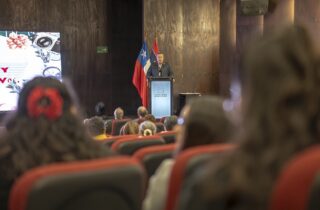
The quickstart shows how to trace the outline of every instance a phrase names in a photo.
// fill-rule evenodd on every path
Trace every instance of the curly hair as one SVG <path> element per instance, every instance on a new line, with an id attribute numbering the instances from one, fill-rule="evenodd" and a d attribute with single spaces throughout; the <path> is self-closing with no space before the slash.
<path id="1" fill-rule="evenodd" d="M 157 130 L 157 129 L 156 125 L 152 122 L 147 120 L 147 121 L 142 122 L 139 126 L 139 134 L 143 136 L 150 136 L 155 134 Z"/>
<path id="2" fill-rule="evenodd" d="M 121 132 L 122 130 L 121 135 L 131 135 L 138 134 L 139 132 L 139 124 L 135 121 L 131 120 L 133 121 L 129 121 L 126 123 L 124 123 L 126 124 L 122 127 Z"/>
<path id="3" fill-rule="evenodd" d="M 247 53 L 243 63 L 242 85 L 243 89 L 243 114 L 242 131 L 238 136 L 240 146 L 234 153 L 229 155 L 221 161 L 212 163 L 212 168 L 193 187 L 199 191 L 192 194 L 200 197 L 197 201 L 206 207 L 200 209 L 209 209 L 216 205 L 225 206 L 221 209 L 253 209 L 258 210 L 266 208 L 269 196 L 274 182 L 284 164 L 297 153 L 312 145 L 319 143 L 319 127 L 320 102 L 319 91 L 320 87 L 319 66 L 319 58 L 310 37 L 305 29 L 299 26 L 292 26 L 264 37 L 253 45 Z M 188 202 L 184 204 L 187 209 Z"/>
<path id="4" fill-rule="evenodd" d="M 4 179 L 9 180 L 13 180 L 19 176 L 28 169 L 54 162 L 67 161 L 72 161 L 82 159 L 88 159 L 105 156 L 111 153 L 92 140 L 86 132 L 80 119 L 73 110 L 76 105 L 74 97 L 69 90 L 66 85 L 53 78 L 37 77 L 26 83 L 19 96 L 18 105 L 16 112 L 9 120 L 6 124 L 7 128 L 7 132 L 0 141 L 0 176 Z M 31 118 L 27 108 L 27 103 L 29 94 L 35 87 L 52 88 L 57 89 L 63 100 L 63 111 L 60 117 L 55 120 L 48 119 L 44 114 L 36 118 Z"/>

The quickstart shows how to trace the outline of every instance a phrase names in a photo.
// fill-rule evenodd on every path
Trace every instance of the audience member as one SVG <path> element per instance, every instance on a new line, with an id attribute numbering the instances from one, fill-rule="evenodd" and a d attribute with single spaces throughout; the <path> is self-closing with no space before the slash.
<path id="1" fill-rule="evenodd" d="M 144 136 L 150 136 L 155 134 L 156 132 L 156 126 L 153 122 L 149 121 L 145 121 L 141 123 L 139 127 L 139 135 Z"/>
<path id="2" fill-rule="evenodd" d="M 222 100 L 217 97 L 204 96 L 195 99 L 189 104 L 184 107 L 181 113 L 178 130 L 176 154 L 189 148 L 197 146 L 218 143 L 222 143 L 230 139 L 233 132 L 233 127 L 226 115 L 222 107 Z M 143 204 L 143 210 L 162 210 L 165 208 L 165 204 L 169 179 L 174 162 L 174 159 L 168 159 L 163 161 L 159 168 L 157 170 L 154 176 L 151 177 L 149 184 L 149 188 Z"/>
<path id="3" fill-rule="evenodd" d="M 18 101 L 16 113 L 9 120 L 6 124 L 7 128 L 7 132 L 0 140 L 0 209 L 7 209 L 8 196 L 11 186 L 16 179 L 26 171 L 34 167 L 41 166 L 55 162 L 71 161 L 96 158 L 111 155 L 109 150 L 96 142 L 92 141 L 85 130 L 83 124 L 78 116 L 78 112 L 74 100 L 66 86 L 66 85 L 55 79 L 51 78 L 36 77 L 27 83 L 21 91 Z"/>
<path id="4" fill-rule="evenodd" d="M 96 140 L 106 140 L 104 139 L 108 138 L 105 132 L 105 128 L 103 119 L 100 117 L 95 116 L 95 117 L 90 118 L 85 121 L 85 125 L 90 135 Z"/>
<path id="5" fill-rule="evenodd" d="M 156 117 L 155 119 L 154 115 L 150 114 L 147 114 L 144 118 L 146 121 L 150 121 L 154 123 L 156 123 Z"/>
<path id="6" fill-rule="evenodd" d="M 319 143 L 319 120 L 320 108 L 319 87 L 320 83 L 319 78 L 318 57 L 310 38 L 305 30 L 298 26 L 291 26 L 283 31 L 275 33 L 255 43 L 246 55 L 243 63 L 244 73 L 242 77 L 243 101 L 242 107 L 243 113 L 242 131 L 237 137 L 240 143 L 235 153 L 224 158 L 220 162 L 212 162 L 212 168 L 203 174 L 198 174 L 183 193 L 179 207 L 180 210 L 197 209 L 205 210 L 214 209 L 233 209 L 262 210 L 267 209 L 269 197 L 273 184 L 284 164 L 293 156 L 307 147 Z"/>
<path id="7" fill-rule="evenodd" d="M 128 122 L 121 128 L 120 135 L 131 135 L 138 134 L 139 132 L 139 124 L 135 121 L 130 121 Z"/>
<path id="8" fill-rule="evenodd" d="M 108 119 L 108 118 L 106 114 L 106 108 L 104 103 L 102 102 L 98 102 L 95 107 L 95 110 L 96 116 L 101 117 L 104 121 Z"/>
<path id="9" fill-rule="evenodd" d="M 176 115 L 171 115 L 173 116 L 166 117 L 164 121 L 164 126 L 166 131 L 172 131 L 174 127 L 177 123 L 177 119 L 178 119 Z"/>
<path id="10" fill-rule="evenodd" d="M 139 119 L 141 119 L 145 117 L 148 113 L 147 107 L 146 109 L 144 106 L 140 106 L 137 110 L 137 114 Z"/>
<path id="11" fill-rule="evenodd" d="M 123 119 L 124 115 L 124 110 L 121 108 L 119 107 L 115 109 L 114 113 L 114 117 L 116 120 L 120 120 Z"/>
<path id="12" fill-rule="evenodd" d="M 109 137 L 112 135 L 112 120 L 106 120 L 104 124 L 105 132 L 106 136 Z"/>

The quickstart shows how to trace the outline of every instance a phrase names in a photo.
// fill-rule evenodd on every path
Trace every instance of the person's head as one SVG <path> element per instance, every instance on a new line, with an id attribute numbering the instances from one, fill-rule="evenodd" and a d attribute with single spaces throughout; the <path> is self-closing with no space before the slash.
<path id="1" fill-rule="evenodd" d="M 242 87 L 243 91 L 243 121 L 244 132 L 242 148 L 251 155 L 259 153 L 260 164 L 266 167 L 272 168 L 275 174 L 285 161 L 296 152 L 319 141 L 319 125 L 320 103 L 319 90 L 320 86 L 319 75 L 319 58 L 310 37 L 304 28 L 297 26 L 291 26 L 281 31 L 265 37 L 254 44 L 249 50 L 244 60 L 243 67 Z"/>
<path id="2" fill-rule="evenodd" d="M 53 162 L 64 161 L 96 157 L 96 154 L 101 151 L 95 142 L 93 142 L 85 130 L 76 108 L 75 97 L 72 93 L 71 87 L 53 78 L 36 77 L 25 84 L 19 95 L 17 109 L 13 116 L 6 122 L 7 132 L 0 142 L 0 158 L 1 164 L 0 169 L 8 177 L 14 177 L 19 175 L 29 168 Z M 11 165 L 4 171 L 2 170 L 6 162 Z"/>
<path id="3" fill-rule="evenodd" d="M 105 130 L 104 123 L 103 119 L 100 117 L 94 116 L 96 117 L 89 118 L 91 119 L 86 120 L 85 125 L 89 133 L 92 137 L 97 136 L 103 134 L 105 134 Z"/>
<path id="4" fill-rule="evenodd" d="M 125 135 L 129 135 L 138 134 L 139 132 L 139 124 L 135 121 L 130 121 L 126 123 L 121 130 L 122 130 L 122 133 L 120 134 Z"/>
<path id="5" fill-rule="evenodd" d="M 156 123 L 156 117 L 155 119 L 154 115 L 150 114 L 146 114 L 148 115 L 145 115 L 144 119 L 147 121 L 152 121 L 150 122 Z"/>
<path id="6" fill-rule="evenodd" d="M 236 139 L 239 143 L 238 149 L 231 155 L 216 166 L 216 173 L 221 168 L 226 168 L 230 171 L 230 175 L 228 187 L 224 187 L 224 202 L 232 202 L 245 195 L 250 202 L 243 205 L 250 205 L 265 206 L 275 180 L 285 163 L 296 154 L 308 147 L 319 143 L 319 131 L 320 102 L 319 91 L 320 87 L 319 58 L 310 37 L 304 28 L 297 26 L 291 26 L 265 36 L 253 43 L 246 53 L 241 67 L 242 99 L 242 115 L 241 132 L 236 135 Z M 208 192 L 211 190 L 209 185 Z"/>
<path id="7" fill-rule="evenodd" d="M 164 54 L 160 52 L 159 53 L 157 56 L 157 60 L 159 65 L 163 64 L 164 62 Z"/>
<path id="8" fill-rule="evenodd" d="M 121 108 L 119 107 L 115 109 L 114 114 L 115 119 L 116 119 L 118 120 L 123 119 L 124 114 L 124 110 Z"/>
<path id="9" fill-rule="evenodd" d="M 106 114 L 106 108 L 104 103 L 102 102 L 98 102 L 95 107 L 95 112 L 97 116 L 102 116 Z"/>
<path id="10" fill-rule="evenodd" d="M 146 136 L 150 136 L 155 134 L 157 130 L 156 126 L 153 122 L 149 121 L 146 121 L 142 122 L 139 126 L 139 135 Z"/>
<path id="11" fill-rule="evenodd" d="M 137 114 L 139 118 L 143 118 L 148 114 L 148 110 L 143 106 L 140 106 L 137 110 Z"/>
<path id="12" fill-rule="evenodd" d="M 112 120 L 106 120 L 104 124 L 105 132 L 106 135 L 111 135 L 112 133 Z"/>
<path id="13" fill-rule="evenodd" d="M 178 122 L 180 126 L 177 142 L 179 144 L 178 148 L 178 152 L 186 149 L 192 147 L 216 143 L 222 143 L 230 140 L 233 134 L 233 125 L 229 120 L 223 108 L 223 101 L 221 98 L 214 96 L 202 96 L 194 99 L 188 104 L 184 107 L 179 118 Z"/>
<path id="14" fill-rule="evenodd" d="M 176 115 L 171 115 L 173 116 L 166 117 L 164 121 L 164 126 L 166 131 L 170 131 L 173 130 L 174 127 L 177 123 L 177 119 L 178 119 Z"/>

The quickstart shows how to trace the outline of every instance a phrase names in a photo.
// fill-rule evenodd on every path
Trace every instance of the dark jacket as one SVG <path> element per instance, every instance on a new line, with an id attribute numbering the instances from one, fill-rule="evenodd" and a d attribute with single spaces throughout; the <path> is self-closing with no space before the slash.
<path id="1" fill-rule="evenodd" d="M 173 72 L 172 72 L 170 67 L 169 64 L 165 63 L 162 64 L 161 69 L 159 69 L 159 67 L 157 63 L 153 63 L 150 67 L 147 73 L 147 77 L 173 77 Z"/>

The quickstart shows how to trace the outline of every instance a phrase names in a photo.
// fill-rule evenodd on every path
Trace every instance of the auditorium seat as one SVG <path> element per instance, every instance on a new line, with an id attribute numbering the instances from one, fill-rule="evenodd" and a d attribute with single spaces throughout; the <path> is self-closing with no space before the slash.
<path id="1" fill-rule="evenodd" d="M 138 161 L 132 158 L 122 157 L 109 158 L 69 163 L 62 163 L 49 165 L 33 169 L 27 172 L 15 182 L 10 195 L 9 204 L 9 210 L 105 210 L 140 210 L 144 192 L 145 180 L 146 182 L 144 170 Z"/>
<path id="2" fill-rule="evenodd" d="M 155 123 L 155 124 L 157 128 L 157 133 L 163 132 L 165 129 L 164 124 L 160 122 L 159 122 Z"/>
<path id="3" fill-rule="evenodd" d="M 164 145 L 159 145 L 142 148 L 135 152 L 133 156 L 134 157 L 138 159 L 144 166 L 146 170 L 149 179 L 152 175 L 153 175 L 158 167 L 159 167 L 163 160 L 170 158 L 172 158 L 172 156 L 176 146 L 175 144 L 168 144 Z"/>
<path id="4" fill-rule="evenodd" d="M 175 131 L 164 131 L 156 134 L 160 136 L 161 136 L 167 144 L 175 143 L 176 141 L 176 136 L 177 132 Z"/>
<path id="5" fill-rule="evenodd" d="M 118 140 L 112 144 L 111 149 L 116 152 L 123 155 L 133 155 L 135 151 L 136 151 L 141 148 L 156 145 L 164 145 L 165 143 L 162 137 L 154 135 L 155 136 L 141 136 L 129 137 L 122 139 Z"/>
<path id="6" fill-rule="evenodd" d="M 137 135 L 123 135 L 119 136 L 112 136 L 102 141 L 98 141 L 104 145 L 109 146 L 107 147 L 111 147 L 114 142 L 121 139 L 126 139 L 124 138 L 139 136 Z"/>
<path id="7" fill-rule="evenodd" d="M 180 192 L 184 185 L 184 181 L 188 179 L 201 165 L 203 165 L 211 159 L 218 156 L 224 152 L 229 151 L 234 148 L 234 145 L 228 144 L 218 144 L 214 145 L 210 145 L 200 146 L 188 149 L 184 151 L 176 157 L 176 160 L 171 173 L 169 184 L 169 186 L 166 203 L 166 210 L 174 210 Z"/>
<path id="8" fill-rule="evenodd" d="M 320 209 L 320 150 L 320 146 L 316 146 L 306 150 L 298 155 L 290 161 L 284 168 L 280 174 L 275 184 L 273 194 L 272 192 L 270 206 L 269 210 L 309 210 Z"/>
<path id="9" fill-rule="evenodd" d="M 112 136 L 116 136 L 120 135 L 120 131 L 123 125 L 125 125 L 129 120 L 130 122 L 130 119 L 114 120 L 116 119 L 112 120 L 112 130 L 111 134 Z"/>

